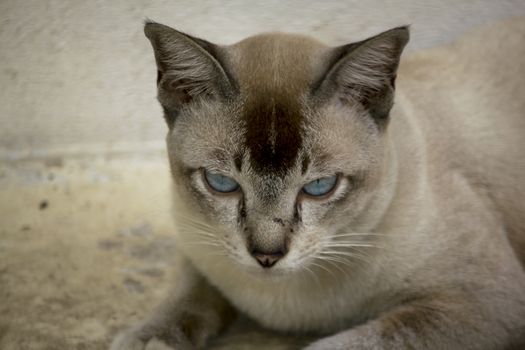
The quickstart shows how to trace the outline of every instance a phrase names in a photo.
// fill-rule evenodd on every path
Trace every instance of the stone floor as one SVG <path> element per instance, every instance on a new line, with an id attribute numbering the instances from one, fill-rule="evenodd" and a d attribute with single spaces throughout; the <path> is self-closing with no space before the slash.
<path id="1" fill-rule="evenodd" d="M 0 171 L 0 330 L 0 348 L 5 350 L 28 349 L 105 349 L 111 336 L 122 324 L 134 321 L 158 299 L 166 289 L 169 260 L 172 246 L 171 227 L 166 215 L 168 209 L 167 200 L 162 194 L 168 189 L 168 172 L 162 162 L 142 159 L 111 161 L 100 159 L 88 159 L 69 161 L 56 159 L 43 162 L 19 162 L 1 166 Z M 149 181 L 146 188 L 143 182 L 156 176 L 159 181 Z"/>
<path id="2" fill-rule="evenodd" d="M 117 159 L 87 158 L 69 160 L 55 159 L 5 163 L 0 168 L 0 350 L 99 350 L 106 349 L 116 331 L 140 319 L 160 301 L 174 281 L 170 280 L 170 264 L 174 255 L 173 229 L 169 213 L 169 172 L 163 155 L 146 157 L 121 157 Z M 302 340 L 268 333 L 243 320 L 237 324 L 229 334 L 215 342 L 214 349 L 255 349 L 255 344 L 261 344 L 261 349 L 294 349 Z"/>

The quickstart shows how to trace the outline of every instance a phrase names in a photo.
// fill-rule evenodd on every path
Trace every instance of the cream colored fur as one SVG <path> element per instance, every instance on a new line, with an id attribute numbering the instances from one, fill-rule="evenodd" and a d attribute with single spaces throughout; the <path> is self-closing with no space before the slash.
<path id="1" fill-rule="evenodd" d="M 174 197 L 180 248 L 192 266 L 188 273 L 200 275 L 221 293 L 197 302 L 201 305 L 224 305 L 226 301 L 268 328 L 294 332 L 313 331 L 332 335 L 311 344 L 307 349 L 500 349 L 525 344 L 525 274 L 522 263 L 525 259 L 525 21 L 521 18 L 487 28 L 467 36 L 453 45 L 424 52 L 402 59 L 398 74 L 395 103 L 383 143 L 387 152 L 381 165 L 381 190 L 377 191 L 359 222 L 343 234 L 367 234 L 355 248 L 355 267 L 349 268 L 339 261 L 282 276 L 270 276 L 253 268 L 247 268 L 249 258 L 237 249 L 243 244 L 238 237 L 229 236 L 226 230 L 217 230 L 216 234 L 231 245 L 230 254 L 218 254 L 213 244 L 201 245 L 195 243 L 195 231 L 200 229 L 202 239 L 213 230 L 182 194 L 180 185 L 175 187 Z M 142 349 L 149 340 L 159 335 L 153 331 L 144 331 L 144 327 L 157 330 L 162 318 L 157 315 L 148 324 L 118 337 L 111 350 Z M 170 327 L 179 330 L 180 315 L 187 311 L 184 300 L 192 300 L 200 295 L 188 286 L 200 283 L 176 281 L 180 290 L 160 313 L 179 315 Z M 211 307 L 198 312 L 205 315 L 197 329 L 206 329 L 196 342 L 202 345 L 205 338 L 218 332 L 222 325 Z M 323 129 L 335 134 L 344 127 L 341 119 L 325 117 L 322 121 Z M 179 349 L 185 336 L 172 336 L 172 347 Z M 338 111 L 326 111 L 325 115 L 336 115 Z M 241 263 L 232 265 L 232 255 Z"/>

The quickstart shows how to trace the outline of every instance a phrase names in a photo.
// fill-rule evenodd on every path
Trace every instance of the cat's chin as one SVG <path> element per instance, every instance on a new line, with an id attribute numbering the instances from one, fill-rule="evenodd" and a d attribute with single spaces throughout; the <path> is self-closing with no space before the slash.
<path id="1" fill-rule="evenodd" d="M 248 266 L 244 266 L 245 271 L 249 273 L 251 276 L 255 276 L 261 279 L 281 279 L 288 278 L 296 272 L 292 269 L 284 267 L 276 266 L 270 268 L 266 268 L 259 266 L 253 265 Z"/>

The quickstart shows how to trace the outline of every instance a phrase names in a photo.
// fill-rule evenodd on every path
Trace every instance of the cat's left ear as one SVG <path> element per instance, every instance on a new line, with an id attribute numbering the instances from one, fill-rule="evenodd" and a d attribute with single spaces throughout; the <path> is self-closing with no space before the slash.
<path id="1" fill-rule="evenodd" d="M 186 34 L 164 25 L 149 21 L 144 26 L 145 34 L 152 44 L 157 65 L 158 74 L 157 78 L 158 90 L 158 98 L 165 112 L 165 117 L 169 127 L 173 126 L 175 119 L 181 108 L 200 99 L 207 99 L 226 98 L 230 96 L 233 90 L 233 84 L 221 63 L 220 47 L 209 42 Z"/>
<path id="2" fill-rule="evenodd" d="M 357 103 L 361 104 L 380 127 L 385 125 L 393 102 L 396 74 L 401 54 L 409 39 L 409 31 L 408 26 L 395 28 L 363 41 L 335 48 L 332 52 L 328 71 L 318 88 L 320 94 L 326 96 L 336 94 L 344 103 L 353 104 Z"/>

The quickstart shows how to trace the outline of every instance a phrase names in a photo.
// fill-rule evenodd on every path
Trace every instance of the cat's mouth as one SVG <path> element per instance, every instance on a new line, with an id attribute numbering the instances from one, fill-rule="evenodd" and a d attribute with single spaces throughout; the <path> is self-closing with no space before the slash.
<path id="1" fill-rule="evenodd" d="M 248 272 L 252 275 L 254 275 L 262 279 L 279 279 L 288 278 L 293 273 L 292 269 L 282 266 L 277 265 L 272 268 L 265 268 L 258 266 L 252 265 L 247 267 Z"/>
<path id="2" fill-rule="evenodd" d="M 278 278 L 291 275 L 296 270 L 290 266 L 289 256 L 283 253 L 266 254 L 249 250 L 244 255 L 234 254 L 231 256 L 233 264 L 237 267 L 235 268 L 261 278 Z"/>
<path id="3" fill-rule="evenodd" d="M 273 269 L 276 264 L 287 254 L 287 250 L 282 249 L 271 251 L 263 251 L 255 249 L 251 249 L 250 252 L 251 255 L 255 260 L 264 270 L 268 270 Z"/>

